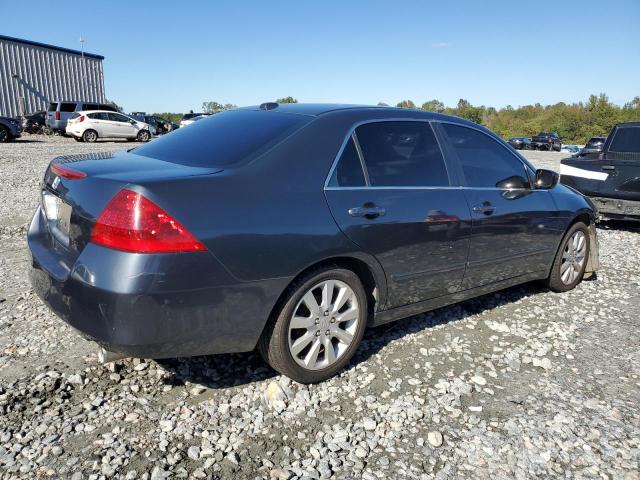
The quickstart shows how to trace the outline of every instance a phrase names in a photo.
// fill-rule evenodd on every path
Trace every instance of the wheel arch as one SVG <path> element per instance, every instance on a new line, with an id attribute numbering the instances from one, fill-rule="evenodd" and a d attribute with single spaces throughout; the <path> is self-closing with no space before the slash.
<path id="1" fill-rule="evenodd" d="M 266 328 L 274 317 L 279 312 L 289 295 L 293 286 L 303 277 L 314 271 L 333 266 L 346 269 L 355 273 L 362 283 L 367 295 L 368 307 L 368 317 L 367 324 L 372 325 L 375 313 L 385 305 L 387 292 L 386 278 L 381 266 L 376 259 L 365 254 L 351 253 L 350 254 L 331 256 L 308 265 L 292 278 L 278 298 L 270 312 L 268 319 L 264 328 Z"/>

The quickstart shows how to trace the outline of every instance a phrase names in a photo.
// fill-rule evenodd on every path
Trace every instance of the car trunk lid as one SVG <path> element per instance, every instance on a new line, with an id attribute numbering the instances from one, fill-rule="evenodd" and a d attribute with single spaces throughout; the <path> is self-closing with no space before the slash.
<path id="1" fill-rule="evenodd" d="M 90 240 L 92 229 L 96 219 L 108 203 L 120 190 L 155 182 L 194 176 L 208 175 L 220 172 L 220 168 L 189 167 L 147 157 L 138 156 L 128 152 L 114 152 L 63 156 L 53 159 L 45 174 L 41 190 L 41 204 L 48 236 L 54 247 L 64 251 L 64 257 L 74 260 L 79 255 Z"/>

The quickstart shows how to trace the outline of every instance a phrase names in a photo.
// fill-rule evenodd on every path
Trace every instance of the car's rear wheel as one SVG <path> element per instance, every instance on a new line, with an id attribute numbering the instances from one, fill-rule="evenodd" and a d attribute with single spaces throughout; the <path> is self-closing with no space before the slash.
<path id="1" fill-rule="evenodd" d="M 136 139 L 139 142 L 145 142 L 149 141 L 150 137 L 150 135 L 149 131 L 145 130 L 140 130 L 142 131 L 138 132 Z"/>
<path id="2" fill-rule="evenodd" d="M 588 228 L 583 222 L 577 222 L 568 230 L 563 239 L 556 255 L 554 261 L 547 283 L 550 289 L 557 292 L 563 292 L 573 289 L 583 278 L 588 260 L 589 254 L 590 242 Z"/>
<path id="3" fill-rule="evenodd" d="M 89 143 L 93 143 L 97 141 L 98 137 L 98 135 L 96 131 L 92 130 L 85 130 L 82 136 L 82 140 L 85 142 Z"/>
<path id="4" fill-rule="evenodd" d="M 270 320 L 258 344 L 258 349 L 265 360 L 277 371 L 300 383 L 312 383 L 324 380 L 334 375 L 348 363 L 361 341 L 366 325 L 368 311 L 367 296 L 360 280 L 354 272 L 334 266 L 311 272 L 291 286 L 279 309 Z"/>
<path id="5" fill-rule="evenodd" d="M 10 136 L 8 130 L 4 127 L 0 126 L 0 143 L 6 142 L 9 140 Z"/>

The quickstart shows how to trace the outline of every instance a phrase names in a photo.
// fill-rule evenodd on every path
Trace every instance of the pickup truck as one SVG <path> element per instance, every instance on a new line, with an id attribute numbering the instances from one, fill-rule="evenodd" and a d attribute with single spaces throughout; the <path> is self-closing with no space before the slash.
<path id="1" fill-rule="evenodd" d="M 546 150 L 550 151 L 554 150 L 559 152 L 562 146 L 560 138 L 556 132 L 540 132 L 539 134 L 531 138 L 531 149 L 538 150 Z"/>
<path id="2" fill-rule="evenodd" d="M 560 173 L 560 182 L 587 196 L 597 208 L 599 219 L 640 220 L 640 122 L 628 122 L 615 125 L 609 134 L 601 152 L 596 152 L 579 157 L 572 157 L 561 160 Z"/>

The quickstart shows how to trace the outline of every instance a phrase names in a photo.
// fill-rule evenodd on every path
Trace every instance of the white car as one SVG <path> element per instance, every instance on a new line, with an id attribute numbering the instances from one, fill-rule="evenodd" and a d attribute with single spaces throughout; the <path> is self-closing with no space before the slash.
<path id="1" fill-rule="evenodd" d="M 210 115 L 201 115 L 193 117 L 192 117 L 188 119 L 185 119 L 180 122 L 180 126 L 182 127 L 190 125 L 195 122 L 203 119 L 208 117 Z"/>
<path id="2" fill-rule="evenodd" d="M 115 112 L 98 110 L 91 111 L 81 111 L 76 113 L 68 120 L 66 128 L 66 133 L 74 137 L 77 141 L 94 142 L 99 138 L 125 138 L 130 141 L 136 140 L 142 142 L 147 142 L 151 137 L 149 124 L 134 119 L 123 114 Z"/>

